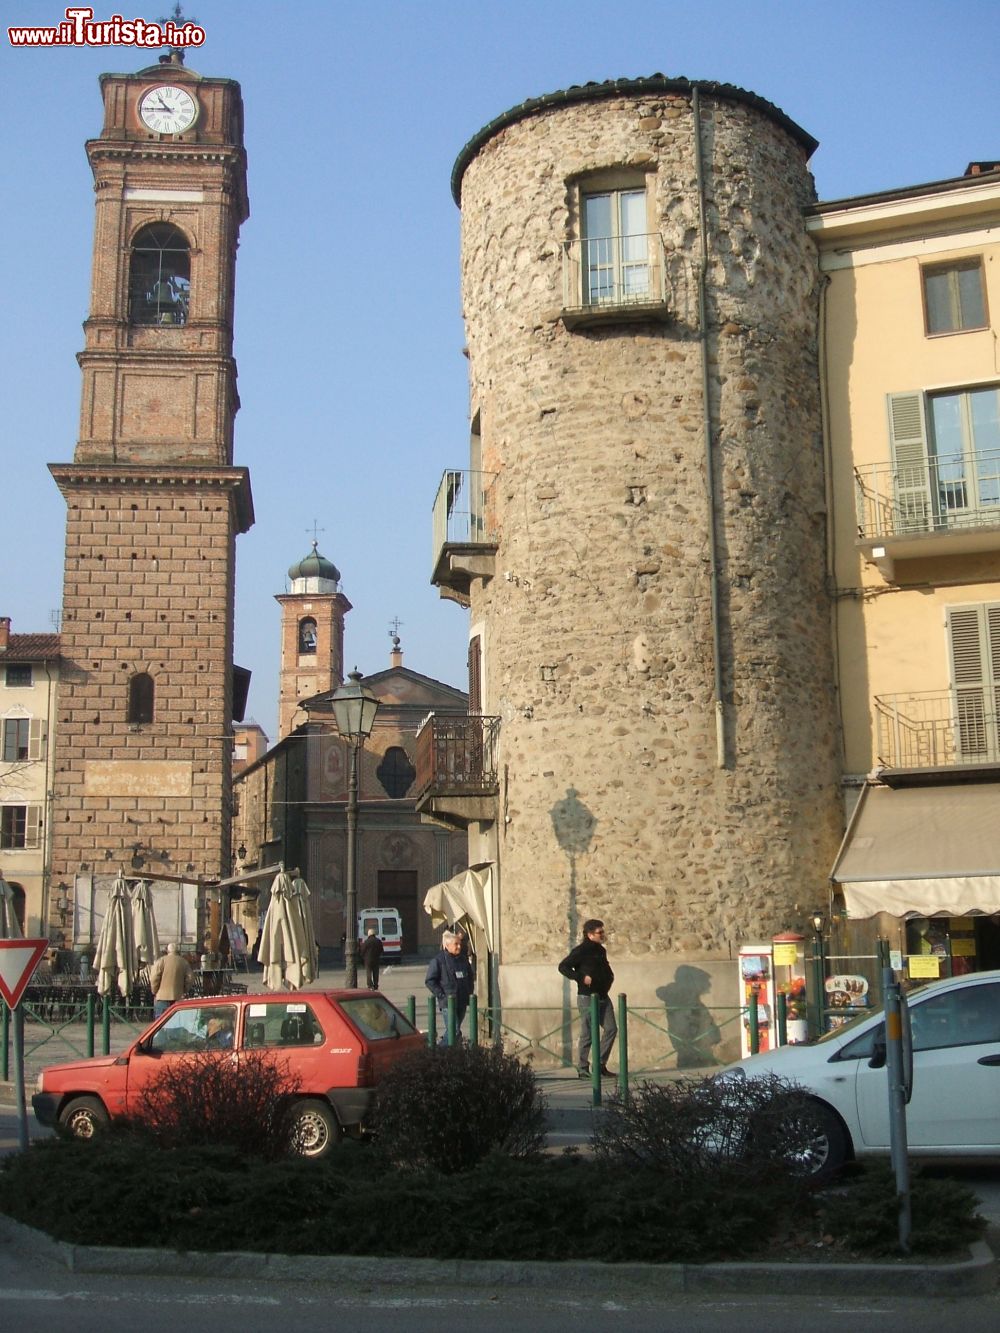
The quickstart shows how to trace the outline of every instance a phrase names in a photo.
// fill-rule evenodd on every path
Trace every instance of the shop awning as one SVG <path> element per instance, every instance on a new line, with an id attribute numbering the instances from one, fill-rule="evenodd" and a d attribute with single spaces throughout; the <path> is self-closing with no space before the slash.
<path id="1" fill-rule="evenodd" d="M 867 918 L 881 911 L 901 917 L 1000 913 L 1000 784 L 986 783 L 892 788 L 873 785 L 864 787 L 830 877 L 842 888 L 849 918 Z"/>
<path id="2" fill-rule="evenodd" d="M 491 865 L 485 864 L 469 868 L 450 880 L 433 886 L 427 892 L 424 899 L 424 909 L 432 918 L 434 925 L 465 922 L 482 931 L 489 951 L 493 951 L 492 890 Z"/>

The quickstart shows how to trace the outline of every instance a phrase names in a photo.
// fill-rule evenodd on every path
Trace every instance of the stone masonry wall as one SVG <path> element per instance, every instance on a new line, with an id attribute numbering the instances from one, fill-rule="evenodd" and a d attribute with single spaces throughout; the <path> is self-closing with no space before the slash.
<path id="1" fill-rule="evenodd" d="M 607 919 L 612 959 L 651 964 L 632 984 L 654 991 L 685 960 L 700 961 L 735 994 L 736 946 L 798 924 L 824 893 L 839 834 L 837 740 L 824 564 L 825 520 L 817 357 L 818 268 L 800 211 L 814 196 L 803 147 L 769 116 L 738 102 L 706 99 L 701 107 L 709 225 L 708 326 L 728 766 L 716 766 L 703 397 L 697 312 L 698 210 L 691 104 L 687 97 L 632 96 L 562 106 L 506 126 L 479 149 L 462 178 L 462 268 L 473 412 L 481 412 L 483 466 L 498 473 L 492 501 L 500 534 L 494 579 L 473 584 L 472 618 L 484 627 L 485 711 L 502 716 L 498 842 L 501 873 L 501 952 L 509 990 L 517 993 L 516 966 L 559 958 L 590 914 Z M 675 317 L 668 323 L 601 324 L 569 331 L 562 320 L 561 243 L 575 235 L 575 189 L 592 174 L 620 168 L 645 181 L 664 246 Z"/>

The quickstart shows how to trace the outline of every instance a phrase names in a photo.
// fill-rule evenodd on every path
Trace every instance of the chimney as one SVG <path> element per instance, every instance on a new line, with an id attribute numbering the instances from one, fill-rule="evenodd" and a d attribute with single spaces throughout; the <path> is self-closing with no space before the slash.
<path id="1" fill-rule="evenodd" d="M 9 641 L 11 618 L 3 615 L 0 619 L 0 652 L 6 651 L 8 647 Z"/>

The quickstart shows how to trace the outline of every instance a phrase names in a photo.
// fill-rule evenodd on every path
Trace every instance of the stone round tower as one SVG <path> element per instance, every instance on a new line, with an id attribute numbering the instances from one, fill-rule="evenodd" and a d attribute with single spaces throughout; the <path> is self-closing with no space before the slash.
<path id="1" fill-rule="evenodd" d="M 548 976 L 589 915 L 607 920 L 613 963 L 630 996 L 654 995 L 692 960 L 706 967 L 717 1003 L 735 1002 L 735 948 L 796 924 L 824 894 L 840 830 L 836 718 L 825 558 L 826 513 L 817 350 L 820 274 L 801 211 L 815 196 L 807 162 L 816 142 L 775 107 L 741 88 L 657 77 L 578 87 L 525 103 L 490 123 L 462 150 L 452 180 L 462 214 L 462 287 L 471 381 L 474 469 L 482 471 L 482 522 L 497 545 L 492 571 L 468 582 L 472 632 L 480 644 L 483 712 L 501 717 L 497 822 L 473 826 L 470 857 L 498 863 L 501 970 L 506 1003 Z"/>

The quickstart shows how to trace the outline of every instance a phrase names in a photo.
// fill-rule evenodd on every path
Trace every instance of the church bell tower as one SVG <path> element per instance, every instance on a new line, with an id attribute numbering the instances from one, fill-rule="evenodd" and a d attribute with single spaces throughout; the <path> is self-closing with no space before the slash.
<path id="1" fill-rule="evenodd" d="M 236 81 L 195 74 L 175 52 L 135 74 L 103 74 L 104 129 L 85 145 L 94 178 L 96 211 L 89 315 L 84 326 L 80 431 L 73 462 L 49 465 L 67 505 L 60 698 L 56 759 L 53 880 L 76 885 L 78 926 L 81 894 L 120 867 L 178 879 L 229 873 L 235 538 L 254 522 L 248 471 L 233 465 L 233 423 L 239 404 L 233 355 L 234 281 L 239 228 L 248 215 L 241 91 Z"/>

